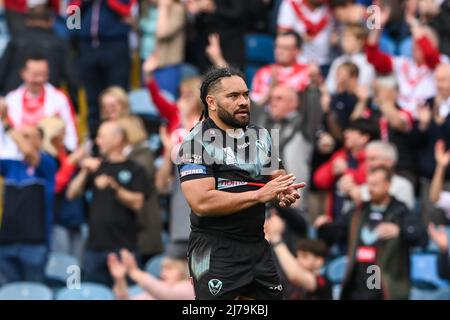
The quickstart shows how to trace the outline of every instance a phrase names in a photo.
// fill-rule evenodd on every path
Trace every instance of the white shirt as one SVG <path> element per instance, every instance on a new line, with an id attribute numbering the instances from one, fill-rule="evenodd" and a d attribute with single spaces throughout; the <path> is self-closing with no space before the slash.
<path id="1" fill-rule="evenodd" d="M 307 6 L 303 4 L 303 0 L 283 0 L 278 15 L 277 22 L 278 28 L 289 29 L 295 31 L 301 35 L 306 33 L 306 27 L 302 20 L 297 15 L 294 9 L 293 9 L 291 1 L 293 1 L 297 3 L 306 17 L 313 23 L 317 23 L 325 16 L 329 16 L 329 21 L 326 27 L 317 34 L 311 42 L 304 42 L 302 52 L 298 58 L 298 62 L 304 63 L 315 62 L 321 65 L 330 64 L 330 40 L 333 29 L 334 22 L 332 16 L 328 7 L 324 5 L 317 8 L 311 11 Z"/>
<path id="2" fill-rule="evenodd" d="M 358 53 L 353 55 L 342 55 L 335 59 L 332 63 L 326 80 L 326 84 L 327 88 L 331 94 L 336 93 L 336 76 L 337 70 L 343 63 L 348 62 L 352 62 L 358 67 L 359 71 L 358 84 L 362 86 L 366 86 L 370 91 L 375 77 L 375 70 L 373 66 L 367 60 L 367 56 L 363 53 Z"/>
<path id="3" fill-rule="evenodd" d="M 49 117 L 56 116 L 61 118 L 65 124 L 65 138 L 64 143 L 67 148 L 72 151 L 77 147 L 78 141 L 78 137 L 76 127 L 76 122 L 74 116 L 74 112 L 66 95 L 58 89 L 48 83 L 44 85 L 45 95 L 45 99 L 42 107 L 44 116 Z M 5 98 L 8 108 L 8 114 L 13 126 L 19 128 L 22 126 L 23 105 L 23 98 L 25 91 L 25 86 L 20 86 L 19 88 L 10 92 Z"/>

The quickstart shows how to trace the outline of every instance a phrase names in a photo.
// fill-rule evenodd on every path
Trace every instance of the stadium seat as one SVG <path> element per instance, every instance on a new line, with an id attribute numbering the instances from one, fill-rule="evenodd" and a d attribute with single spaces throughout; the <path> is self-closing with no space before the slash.
<path id="1" fill-rule="evenodd" d="M 64 288 L 59 291 L 56 296 L 56 300 L 114 300 L 114 295 L 110 288 L 106 286 L 99 284 L 86 282 L 80 284 L 80 289 L 74 289 Z"/>
<path id="2" fill-rule="evenodd" d="M 434 290 L 424 289 L 413 287 L 410 292 L 410 300 L 431 300 L 431 297 Z"/>
<path id="3" fill-rule="evenodd" d="M 248 34 L 245 38 L 245 46 L 246 62 L 249 63 L 265 64 L 269 64 L 274 62 L 274 40 L 273 36 L 265 34 Z"/>
<path id="4" fill-rule="evenodd" d="M 189 78 L 200 75 L 198 69 L 194 66 L 190 64 L 186 63 L 185 63 L 181 65 L 181 77 L 182 81 Z"/>
<path id="5" fill-rule="evenodd" d="M 165 255 L 161 254 L 153 257 L 146 263 L 145 268 L 146 271 L 154 276 L 159 278 L 160 276 L 161 264 L 164 257 L 164 256 Z"/>
<path id="6" fill-rule="evenodd" d="M 132 90 L 128 95 L 130 106 L 130 110 L 132 114 L 149 115 L 159 115 L 159 112 L 154 104 L 150 94 L 146 88 L 142 88 L 140 89 Z M 161 94 L 168 100 L 174 102 L 176 98 L 172 94 L 166 91 L 161 90 Z"/>
<path id="7" fill-rule="evenodd" d="M 437 265 L 437 254 L 431 253 L 416 253 L 411 256 L 411 279 L 412 283 L 419 287 L 437 288 L 449 288 L 449 282 L 440 278 L 438 274 Z"/>
<path id="8" fill-rule="evenodd" d="M 439 289 L 434 292 L 433 292 L 432 296 L 432 300 L 450 300 L 450 288 L 442 288 L 444 289 Z"/>
<path id="9" fill-rule="evenodd" d="M 273 36 L 265 34 L 259 34 L 255 33 L 246 35 L 245 40 L 245 57 L 246 62 L 245 69 L 245 77 L 250 86 L 253 78 L 253 77 L 258 69 L 263 66 L 274 62 L 274 40 Z"/>
<path id="10" fill-rule="evenodd" d="M 335 259 L 329 263 L 327 269 L 326 273 L 329 280 L 334 284 L 339 284 L 342 282 L 345 275 L 346 268 L 348 260 L 347 256 L 342 256 Z"/>
<path id="11" fill-rule="evenodd" d="M 450 300 L 450 289 L 446 288 L 434 290 L 421 289 L 414 286 L 411 290 L 410 296 L 410 300 Z"/>
<path id="12" fill-rule="evenodd" d="M 141 89 L 133 90 L 128 94 L 130 106 L 131 113 L 136 114 L 147 114 L 151 115 L 158 114 L 158 112 L 155 106 L 147 89 L 145 87 Z"/>
<path id="13" fill-rule="evenodd" d="M 4 285 L 0 290 L 0 300 L 52 300 L 53 295 L 51 290 L 46 286 L 42 284 L 38 283 L 28 282 L 17 282 Z"/>
<path id="14" fill-rule="evenodd" d="M 68 271 L 68 267 L 73 266 L 80 266 L 79 261 L 74 257 L 70 255 L 62 253 L 56 252 L 51 252 L 49 257 L 45 271 L 45 275 L 47 279 L 59 281 L 65 284 L 67 278 L 70 274 Z"/>

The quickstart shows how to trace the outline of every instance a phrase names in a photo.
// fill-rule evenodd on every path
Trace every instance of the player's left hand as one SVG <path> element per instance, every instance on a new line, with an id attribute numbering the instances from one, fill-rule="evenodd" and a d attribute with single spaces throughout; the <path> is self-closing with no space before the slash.
<path id="1" fill-rule="evenodd" d="M 278 205 L 282 208 L 286 207 L 290 207 L 293 204 L 300 198 L 300 193 L 299 195 L 298 189 L 304 188 L 307 184 L 302 182 L 302 183 L 293 184 L 290 188 L 285 191 L 278 194 Z"/>

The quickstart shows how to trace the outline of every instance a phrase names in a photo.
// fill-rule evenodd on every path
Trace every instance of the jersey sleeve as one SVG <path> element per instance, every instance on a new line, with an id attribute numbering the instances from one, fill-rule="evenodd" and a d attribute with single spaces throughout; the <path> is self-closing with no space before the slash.
<path id="1" fill-rule="evenodd" d="M 214 177 L 213 163 L 210 162 L 206 156 L 207 154 L 204 147 L 200 142 L 193 139 L 188 139 L 183 142 L 180 148 L 177 166 L 181 183 L 191 180 L 207 178 Z"/>

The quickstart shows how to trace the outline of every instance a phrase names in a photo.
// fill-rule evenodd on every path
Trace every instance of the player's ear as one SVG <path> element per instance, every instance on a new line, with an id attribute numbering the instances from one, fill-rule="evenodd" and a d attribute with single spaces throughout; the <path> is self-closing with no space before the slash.
<path id="1" fill-rule="evenodd" d="M 208 105 L 209 110 L 214 111 L 215 111 L 217 107 L 216 104 L 215 98 L 211 95 L 207 95 L 206 97 L 206 101 Z"/>

